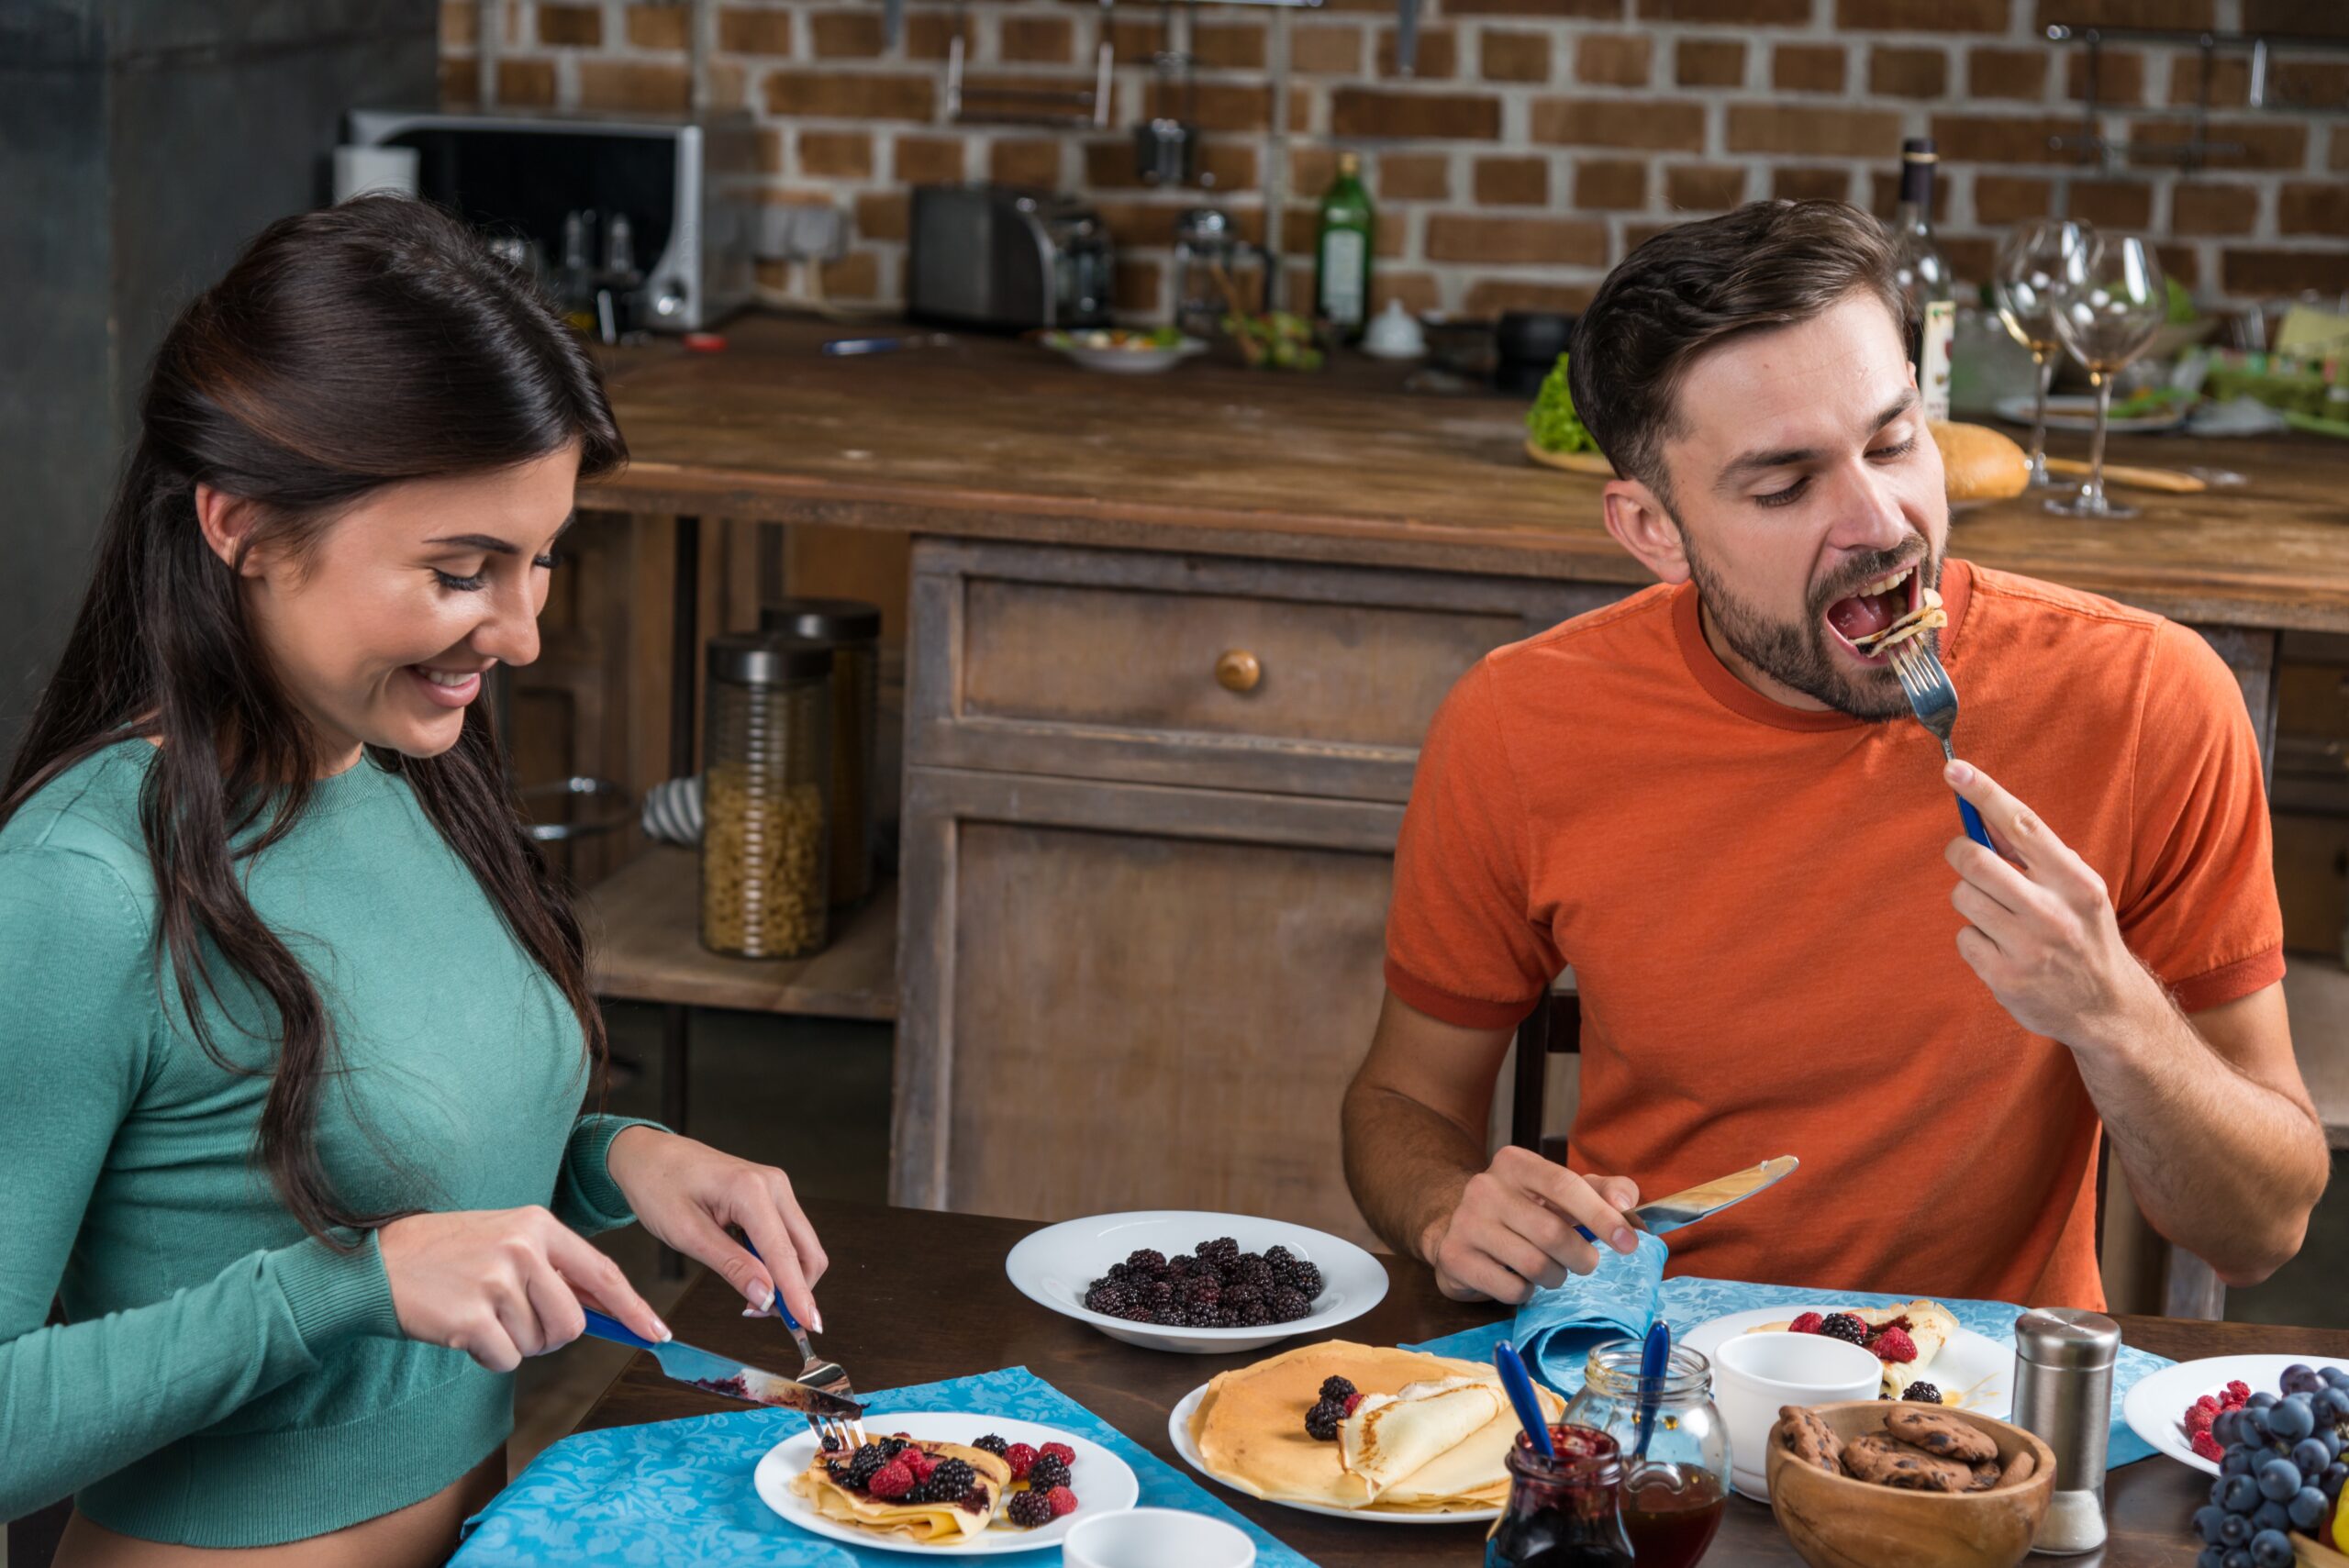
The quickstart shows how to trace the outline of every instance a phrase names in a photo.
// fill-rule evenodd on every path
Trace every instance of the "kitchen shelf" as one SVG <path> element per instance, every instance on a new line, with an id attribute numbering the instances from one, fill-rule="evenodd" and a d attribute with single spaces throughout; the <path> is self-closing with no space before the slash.
<path id="1" fill-rule="evenodd" d="M 871 897 L 854 910 L 833 913 L 837 927 L 830 945 L 813 956 L 792 960 L 747 960 L 720 957 L 701 947 L 697 932 L 698 865 L 695 850 L 655 846 L 591 890 L 584 901 L 592 957 L 591 984 L 604 998 L 781 1014 L 889 1021 L 896 1018 L 896 882 L 878 882 Z"/>

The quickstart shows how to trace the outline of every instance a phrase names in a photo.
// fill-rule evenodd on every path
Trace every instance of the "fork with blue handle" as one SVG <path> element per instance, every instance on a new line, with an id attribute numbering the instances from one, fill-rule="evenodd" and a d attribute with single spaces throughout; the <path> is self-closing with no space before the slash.
<path id="1" fill-rule="evenodd" d="M 804 1361 L 795 1381 L 842 1398 L 853 1398 L 852 1385 L 843 1368 L 836 1362 L 819 1357 L 813 1350 L 806 1330 L 785 1305 L 779 1293 L 773 1297 L 772 1307 L 792 1337 Z M 753 1258 L 764 1262 L 754 1243 L 745 1237 L 741 1242 Z M 860 1422 L 853 1432 L 860 1446 L 866 1438 Z M 813 1417 L 809 1418 L 811 1426 L 818 1426 Z M 819 1437 L 823 1435 L 822 1428 L 818 1428 Z"/>
<path id="2" fill-rule="evenodd" d="M 1917 721 L 1940 741 L 1946 761 L 1954 761 L 1951 737 L 1959 708 L 1957 694 L 1945 670 L 1922 637 L 1913 637 L 1892 649 L 1890 661 Z M 1965 834 L 1972 841 L 1996 852 L 1977 809 L 1962 796 L 1957 800 Z"/>

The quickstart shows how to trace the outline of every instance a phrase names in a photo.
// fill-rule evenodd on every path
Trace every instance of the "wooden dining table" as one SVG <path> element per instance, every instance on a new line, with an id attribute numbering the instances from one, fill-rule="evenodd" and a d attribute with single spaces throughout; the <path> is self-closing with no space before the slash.
<path id="1" fill-rule="evenodd" d="M 1264 1355 L 1197 1356 L 1134 1349 L 1027 1299 L 1006 1277 L 1004 1257 L 1035 1224 L 971 1215 L 841 1203 L 810 1203 L 807 1209 L 833 1260 L 818 1293 L 829 1329 L 820 1344 L 864 1389 L 880 1390 L 1023 1365 L 1176 1469 L 1189 1473 L 1168 1441 L 1168 1413 L 1183 1396 L 1218 1373 Z M 1210 1493 L 1323 1568 L 1378 1568 L 1481 1562 L 1485 1526 L 1400 1526 L 1323 1518 L 1259 1501 L 1197 1476 Z M 2111 1538 L 2099 1552 L 2062 1560 L 2088 1568 L 2138 1568 L 2191 1563 L 2198 1549 L 2188 1522 L 2208 1488 L 2205 1475 L 2158 1454 L 2112 1473 L 2106 1490 Z M 2349 1332 L 2125 1316 L 2120 1319 L 2125 1341 L 2176 1361 L 2231 1353 L 2282 1353 L 2349 1359 Z M 1369 1313 L 1331 1331 L 1332 1336 L 1377 1344 L 1411 1344 L 1497 1320 L 1496 1307 L 1444 1299 L 1421 1264 L 1383 1256 L 1392 1282 L 1386 1298 Z M 785 1373 L 796 1370 L 796 1351 L 777 1321 L 743 1318 L 740 1298 L 721 1278 L 701 1274 L 666 1318 L 683 1340 Z M 737 1405 L 664 1379 L 649 1356 L 638 1355 L 582 1418 L 581 1430 L 740 1409 Z M 1735 1497 L 1706 1562 L 1737 1566 L 1799 1563 L 1766 1507 Z"/>

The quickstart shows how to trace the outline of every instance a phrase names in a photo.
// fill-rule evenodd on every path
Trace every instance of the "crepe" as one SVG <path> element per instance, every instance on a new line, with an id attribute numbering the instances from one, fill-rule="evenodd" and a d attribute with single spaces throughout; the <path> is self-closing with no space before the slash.
<path id="1" fill-rule="evenodd" d="M 1865 653 L 1884 651 L 1927 630 L 1945 627 L 1948 619 L 1942 597 L 1935 589 L 1927 587 L 1920 589 L 1920 604 L 1878 631 L 1851 639 L 1854 647 Z"/>
<path id="2" fill-rule="evenodd" d="M 1192 1437 L 1210 1474 L 1254 1496 L 1339 1507 L 1413 1512 L 1490 1507 L 1505 1501 L 1509 1484 L 1503 1462 L 1520 1427 L 1489 1366 L 1396 1349 L 1333 1341 L 1299 1348 L 1212 1380 L 1192 1421 Z M 1332 1442 L 1315 1440 L 1304 1430 L 1304 1416 L 1329 1375 L 1343 1376 L 1366 1396 Z M 1564 1401 L 1541 1388 L 1544 1407 L 1553 1420 L 1563 1418 Z"/>
<path id="3" fill-rule="evenodd" d="M 920 1544 L 951 1544 L 984 1533 L 994 1520 L 1012 1479 L 1007 1461 L 985 1451 L 948 1442 L 918 1441 L 913 1445 L 941 1460 L 959 1459 L 971 1465 L 985 1506 L 969 1507 L 958 1502 L 885 1501 L 844 1488 L 834 1481 L 825 1467 L 828 1455 L 819 1450 L 807 1470 L 792 1481 L 792 1490 L 807 1500 L 825 1518 L 878 1533 L 906 1534 Z"/>
<path id="4" fill-rule="evenodd" d="M 1922 1377 L 1940 1351 L 1959 1330 L 1958 1321 L 1946 1307 L 1924 1298 L 1901 1306 L 1878 1308 L 1860 1308 L 1832 1306 L 1811 1308 L 1828 1317 L 1844 1311 L 1874 1329 L 1904 1318 L 1918 1352 L 1913 1362 L 1882 1362 L 1882 1397 L 1898 1400 L 1909 1384 Z M 1790 1321 L 1762 1325 L 1747 1332 L 1784 1331 L 1791 1327 Z"/>

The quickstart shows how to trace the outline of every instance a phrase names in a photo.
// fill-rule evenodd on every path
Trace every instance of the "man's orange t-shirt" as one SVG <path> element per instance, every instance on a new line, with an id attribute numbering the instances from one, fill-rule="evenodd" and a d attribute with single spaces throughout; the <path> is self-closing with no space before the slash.
<path id="1" fill-rule="evenodd" d="M 1583 1007 L 1581 1098 L 1569 1145 L 1575 1170 L 1628 1174 L 1653 1197 L 1789 1152 L 1802 1169 L 1774 1190 L 1672 1238 L 1673 1273 L 2096 1307 L 2104 1300 L 2093 1237 L 2099 1118 L 2067 1049 L 2015 1023 L 1958 955 L 1944 844 L 1961 829 L 1937 744 L 1919 725 L 1785 708 L 1738 681 L 1705 642 L 1693 587 L 1655 587 L 1490 654 L 1454 687 L 1430 729 L 1399 841 L 1385 973 L 1394 994 L 1424 1014 L 1468 1029 L 1513 1027 L 1563 967 L 1573 967 Z M 2284 969 L 2260 757 L 2237 681 L 2199 635 L 2157 617 L 2036 581 L 1948 562 L 1942 656 L 1963 698 L 1956 748 L 2034 810 L 2107 881 L 2126 941 L 2190 1013 L 2242 997 L 2279 980 Z"/>

